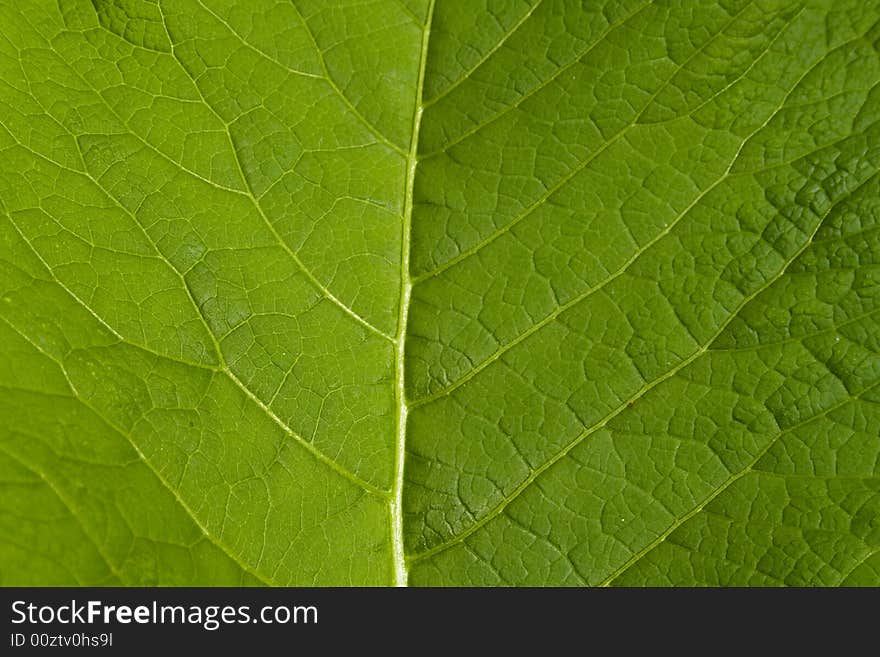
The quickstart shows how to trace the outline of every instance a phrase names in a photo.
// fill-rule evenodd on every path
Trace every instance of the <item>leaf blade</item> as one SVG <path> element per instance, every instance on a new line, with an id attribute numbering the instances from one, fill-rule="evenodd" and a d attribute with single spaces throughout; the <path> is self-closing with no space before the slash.
<path id="1" fill-rule="evenodd" d="M 561 0 L 535 0 L 484 6 L 425 0 L 234 2 L 230 0 L 66 0 L 0 7 L 0 353 L 0 564 L 3 584 L 460 585 L 806 585 L 877 584 L 880 504 L 880 346 L 877 335 L 880 64 L 877 3 L 771 0 L 698 3 L 683 7 L 634 1 L 577 5 Z"/>

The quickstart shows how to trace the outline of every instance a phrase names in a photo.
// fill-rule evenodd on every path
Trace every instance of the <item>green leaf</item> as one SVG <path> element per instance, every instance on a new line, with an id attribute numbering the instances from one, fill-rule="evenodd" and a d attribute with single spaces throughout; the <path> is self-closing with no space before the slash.
<path id="1" fill-rule="evenodd" d="M 321 585 L 800 585 L 880 585 L 880 3 L 870 0 L 647 2 L 400 0 L 39 0 L 0 7 L 0 584 Z"/>

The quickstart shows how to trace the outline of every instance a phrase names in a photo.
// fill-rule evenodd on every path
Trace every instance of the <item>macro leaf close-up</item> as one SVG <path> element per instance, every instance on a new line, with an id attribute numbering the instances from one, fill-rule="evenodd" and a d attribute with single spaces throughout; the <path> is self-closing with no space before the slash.
<path id="1" fill-rule="evenodd" d="M 825 586 L 880 585 L 880 6 L 876 0 L 21 0 L 0 4 L 0 585 L 171 586 Z"/>

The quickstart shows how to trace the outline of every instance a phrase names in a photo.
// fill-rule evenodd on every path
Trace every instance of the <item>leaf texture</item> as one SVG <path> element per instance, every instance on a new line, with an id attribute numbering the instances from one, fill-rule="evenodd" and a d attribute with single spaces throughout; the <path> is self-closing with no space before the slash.
<path id="1" fill-rule="evenodd" d="M 571 2 L 567 0 L 254 0 L 44 0 L 0 6 L 0 583 L 112 585 L 878 585 L 880 576 L 880 3 L 848 1 Z"/>

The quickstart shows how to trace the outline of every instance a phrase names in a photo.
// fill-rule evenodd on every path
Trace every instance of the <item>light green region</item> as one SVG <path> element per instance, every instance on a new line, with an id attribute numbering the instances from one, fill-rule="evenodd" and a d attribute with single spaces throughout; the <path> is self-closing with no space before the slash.
<path id="1" fill-rule="evenodd" d="M 880 585 L 880 2 L 716 0 L 690 3 L 448 0 L 43 0 L 0 5 L 0 585 L 389 585 L 575 585 Z"/>

